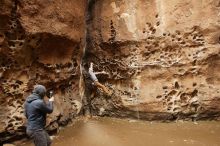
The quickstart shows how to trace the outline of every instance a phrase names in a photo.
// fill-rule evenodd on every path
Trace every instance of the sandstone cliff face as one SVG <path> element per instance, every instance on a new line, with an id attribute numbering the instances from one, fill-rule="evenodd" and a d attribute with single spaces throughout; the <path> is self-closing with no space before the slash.
<path id="1" fill-rule="evenodd" d="M 209 119 L 218 119 L 220 115 L 220 55 L 220 0 L 189 1 L 171 0 L 167 1 L 163 0 L 81 0 L 55 1 L 25 0 L 21 1 L 3 0 L 0 3 L 0 122 L 0 141 L 10 140 L 24 134 L 24 127 L 23 104 L 27 95 L 31 92 L 35 84 L 44 84 L 47 88 L 55 91 L 56 100 L 54 113 L 48 118 L 48 129 L 53 130 L 66 123 L 78 115 L 82 107 L 93 115 L 141 118 L 151 120 L 172 120 L 184 118 Z M 95 88 L 87 78 L 86 71 L 90 62 L 94 62 L 94 71 L 105 71 L 109 75 L 97 75 L 99 81 L 106 85 L 113 93 L 110 97 L 106 95 L 100 90 Z M 82 64 L 83 76 L 80 72 L 80 64 Z M 86 38 L 86 48 L 83 46 Z M 83 96 L 83 104 L 81 101 Z"/>
<path id="2" fill-rule="evenodd" d="M 110 74 L 107 76 L 99 76 L 100 80 L 114 91 L 112 97 L 104 97 L 100 91 L 87 100 L 92 104 L 91 109 L 93 114 L 116 116 L 122 117 L 126 116 L 152 120 L 153 119 L 177 119 L 181 118 L 212 119 L 216 119 L 219 117 L 220 105 L 220 93 L 219 89 L 220 85 L 220 58 L 219 54 L 220 50 L 220 0 L 189 1 L 171 0 L 167 1 L 161 0 L 124 0 L 120 1 L 114 0 L 91 0 L 89 6 L 88 31 L 86 57 L 87 62 L 93 61 L 96 64 L 95 71 L 104 71 Z"/>
<path id="3" fill-rule="evenodd" d="M 65 1 L 65 4 L 62 0 L 50 1 L 30 0 L 18 1 L 2 0 L 0 6 L 0 81 L 0 135 L 0 142 L 3 141 L 14 138 L 18 138 L 24 134 L 24 126 L 25 122 L 23 112 L 23 104 L 26 97 L 32 92 L 34 84 L 43 84 L 49 89 L 54 90 L 56 100 L 54 112 L 49 118 L 48 123 L 48 129 L 52 130 L 57 129 L 60 125 L 64 125 L 70 120 L 78 114 L 81 107 L 81 99 L 79 91 L 80 75 L 80 61 L 81 59 L 85 35 L 85 19 L 86 1 L 82 0 L 78 1 L 74 0 Z"/>

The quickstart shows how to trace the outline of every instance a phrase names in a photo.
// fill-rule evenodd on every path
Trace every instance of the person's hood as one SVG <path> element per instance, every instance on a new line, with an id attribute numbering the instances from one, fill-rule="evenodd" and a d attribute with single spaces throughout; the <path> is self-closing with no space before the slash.
<path id="1" fill-rule="evenodd" d="M 26 101 L 29 103 L 30 103 L 35 100 L 41 99 L 42 98 L 38 95 L 34 93 L 32 94 L 31 95 L 27 97 Z"/>
<path id="2" fill-rule="evenodd" d="M 39 95 L 42 99 L 46 94 L 46 90 L 45 86 L 41 85 L 37 85 L 33 88 L 35 89 L 31 92 L 34 94 L 35 94 Z"/>
<path id="3" fill-rule="evenodd" d="M 34 89 L 31 95 L 29 96 L 28 97 L 26 101 L 30 103 L 31 102 L 38 99 L 43 99 L 43 97 L 44 97 L 46 93 L 46 89 L 45 86 L 41 85 L 36 85 L 34 88 Z"/>
<path id="4" fill-rule="evenodd" d="M 46 89 L 45 86 L 41 85 L 36 85 L 34 88 L 33 93 L 37 94 L 38 95 L 42 98 L 44 97 L 46 93 Z"/>

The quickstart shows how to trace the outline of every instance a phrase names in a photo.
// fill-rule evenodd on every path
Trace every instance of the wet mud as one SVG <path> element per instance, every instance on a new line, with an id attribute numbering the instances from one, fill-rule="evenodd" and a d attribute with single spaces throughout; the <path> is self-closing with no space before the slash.
<path id="1" fill-rule="evenodd" d="M 216 146 L 220 145 L 220 122 L 212 121 L 202 121 L 197 123 L 193 122 L 185 122 L 181 121 L 169 123 L 153 122 L 140 121 L 130 120 L 126 120 L 110 118 L 93 118 L 88 120 L 78 120 L 73 124 L 66 128 L 60 131 L 58 135 L 57 134 L 53 140 L 53 146 L 136 146 L 175 146 Z M 25 146 L 33 146 L 33 144 L 26 144 Z"/>

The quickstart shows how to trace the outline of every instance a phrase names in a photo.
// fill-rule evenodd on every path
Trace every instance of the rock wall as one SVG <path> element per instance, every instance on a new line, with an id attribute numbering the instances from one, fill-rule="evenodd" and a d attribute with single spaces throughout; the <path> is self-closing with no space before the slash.
<path id="1" fill-rule="evenodd" d="M 23 104 L 26 98 L 31 92 L 35 84 L 43 84 L 50 90 L 54 90 L 55 94 L 55 108 L 53 114 L 49 117 L 47 129 L 52 130 L 58 129 L 60 125 L 65 125 L 73 118 L 78 115 L 81 107 L 80 84 L 80 63 L 83 50 L 85 34 L 85 22 L 86 0 L 69 0 L 65 2 L 61 0 L 51 1 L 31 0 L 33 1 L 25 0 L 20 1 L 16 0 L 1 0 L 0 3 L 0 110 L 0 142 L 19 138 L 23 136 L 24 132 L 25 119 L 23 112 Z"/>
<path id="2" fill-rule="evenodd" d="M 106 96 L 98 90 L 94 90 L 95 94 L 91 93 L 88 97 L 88 101 L 91 105 L 91 112 L 95 114 L 122 117 L 131 117 L 152 120 L 159 120 L 192 119 L 219 119 L 220 111 L 220 73 L 219 75 L 220 67 L 220 1 L 216 0 L 191 1 L 171 0 L 167 1 L 163 0 L 95 0 L 91 0 L 88 8 L 89 12 L 87 20 L 88 25 L 87 34 L 87 47 L 85 57 L 85 63 L 94 62 L 95 66 L 95 71 L 106 71 L 108 75 L 102 75 L 98 76 L 101 82 L 107 86 L 115 93 L 110 97 Z"/>
<path id="3" fill-rule="evenodd" d="M 95 115 L 137 118 L 141 119 L 154 120 L 199 119 L 219 119 L 220 115 L 220 38 L 220 0 L 191 1 L 171 0 L 167 1 L 163 0 L 71 0 L 64 1 L 60 0 L 53 1 L 27 0 L 0 0 L 0 7 L 0 126 L 0 142 L 14 140 L 23 136 L 25 122 L 23 114 L 23 103 L 32 90 L 35 84 L 43 84 L 50 90 L 54 90 L 56 99 L 54 112 L 49 117 L 47 125 L 48 130 L 56 130 L 61 125 L 65 125 L 72 119 L 78 115 L 83 106 L 82 113 Z M 94 69 L 96 73 L 104 71 L 108 74 L 97 74 L 98 79 L 111 90 L 112 94 L 107 95 L 101 90 L 93 86 L 86 71 L 90 62 L 95 64 Z"/>

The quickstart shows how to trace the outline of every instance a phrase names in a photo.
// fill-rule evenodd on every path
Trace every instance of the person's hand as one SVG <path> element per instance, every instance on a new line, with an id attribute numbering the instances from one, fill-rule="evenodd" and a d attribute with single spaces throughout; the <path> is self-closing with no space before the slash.
<path id="1" fill-rule="evenodd" d="M 49 101 L 54 102 L 54 96 L 52 96 L 49 100 Z"/>
<path id="2" fill-rule="evenodd" d="M 93 72 L 93 63 L 92 62 L 90 63 L 89 72 Z"/>
<path id="3" fill-rule="evenodd" d="M 90 63 L 90 68 L 94 69 L 93 68 L 93 62 Z"/>
<path id="4" fill-rule="evenodd" d="M 103 74 L 108 74 L 106 75 L 110 74 L 104 71 L 100 72 Z"/>

